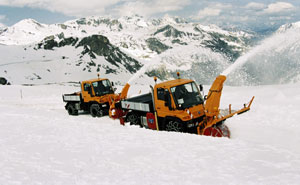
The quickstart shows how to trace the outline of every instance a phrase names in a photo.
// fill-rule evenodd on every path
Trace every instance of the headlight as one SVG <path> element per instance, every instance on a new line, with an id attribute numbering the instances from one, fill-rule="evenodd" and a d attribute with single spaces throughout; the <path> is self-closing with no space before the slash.
<path id="1" fill-rule="evenodd" d="M 111 115 L 114 116 L 116 111 L 114 110 L 116 109 L 112 109 L 111 111 Z"/>
<path id="2" fill-rule="evenodd" d="M 196 123 L 190 122 L 192 123 L 188 123 L 187 126 L 189 128 L 196 126 Z"/>

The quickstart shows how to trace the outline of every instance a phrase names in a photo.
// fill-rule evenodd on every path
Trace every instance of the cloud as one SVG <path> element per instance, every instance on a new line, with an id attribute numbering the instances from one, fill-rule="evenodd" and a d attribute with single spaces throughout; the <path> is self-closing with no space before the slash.
<path id="1" fill-rule="evenodd" d="M 270 14 L 277 13 L 286 12 L 294 9 L 295 8 L 292 4 L 285 2 L 278 2 L 270 4 L 269 4 L 267 8 L 263 10 L 263 13 Z"/>
<path id="2" fill-rule="evenodd" d="M 71 1 L 63 0 L 13 0 L 0 0 L 0 5 L 2 5 L 14 7 L 25 7 L 38 8 L 48 10 L 53 12 L 57 12 L 65 14 L 65 15 L 78 17 L 82 16 L 97 15 L 104 14 L 107 7 L 109 7 L 115 4 L 120 2 L 122 0 L 75 0 Z"/>
<path id="3" fill-rule="evenodd" d="M 208 8 L 204 8 L 204 9 L 199 11 L 198 14 L 198 18 L 201 19 L 206 17 L 219 16 L 222 10 L 217 8 L 212 8 L 206 7 Z"/>
<path id="4" fill-rule="evenodd" d="M 205 8 L 200 10 L 199 11 L 196 17 L 199 19 L 202 19 L 210 17 L 214 17 L 219 16 L 222 12 L 223 10 L 232 8 L 232 5 L 228 4 L 216 3 L 217 4 L 212 4 Z"/>
<path id="5" fill-rule="evenodd" d="M 245 7 L 246 9 L 250 9 L 259 10 L 263 9 L 267 6 L 265 4 L 261 3 L 253 2 L 248 3 Z"/>
<path id="6" fill-rule="evenodd" d="M 53 12 L 59 12 L 69 16 L 73 16 L 78 17 L 96 15 L 102 15 L 107 14 L 111 15 L 115 13 L 119 15 L 130 14 L 151 15 L 157 13 L 165 13 L 169 11 L 173 11 L 183 9 L 186 5 L 190 4 L 190 0 L 180 0 L 182 1 L 174 0 L 112 0 L 74 0 L 72 1 L 62 0 L 5 0 L 0 0 L 0 5 L 20 7 L 24 7 L 39 8 L 49 10 Z"/>
<path id="7" fill-rule="evenodd" d="M 185 6 L 189 5 L 191 1 L 189 0 L 180 0 L 182 1 L 174 0 L 163 0 L 165 1 L 159 0 L 143 0 L 141 1 L 133 1 L 123 2 L 120 6 L 116 6 L 113 10 L 114 13 L 118 15 L 128 15 L 137 14 L 145 16 L 148 16 L 160 13 L 166 13 L 171 11 L 175 11 L 183 9 Z"/>

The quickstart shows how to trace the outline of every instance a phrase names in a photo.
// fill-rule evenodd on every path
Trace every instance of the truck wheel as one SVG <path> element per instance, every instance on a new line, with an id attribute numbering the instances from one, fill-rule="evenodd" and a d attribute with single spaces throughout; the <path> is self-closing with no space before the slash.
<path id="1" fill-rule="evenodd" d="M 93 117 L 101 117 L 105 114 L 104 113 L 99 104 L 92 104 L 90 107 L 90 113 L 92 116 Z"/>
<path id="2" fill-rule="evenodd" d="M 179 132 L 183 132 L 183 126 L 181 122 L 176 120 L 171 120 L 167 122 L 166 127 L 166 131 L 172 131 Z"/>
<path id="3" fill-rule="evenodd" d="M 7 84 L 7 80 L 3 77 L 0 77 L 0 85 L 6 85 Z"/>
<path id="4" fill-rule="evenodd" d="M 127 121 L 130 122 L 130 125 L 140 125 L 140 120 L 137 114 L 132 113 L 127 116 Z"/>
<path id="5" fill-rule="evenodd" d="M 77 115 L 78 115 L 78 110 L 76 109 L 74 104 L 68 104 L 67 109 L 69 115 L 74 115 L 72 116 Z"/>

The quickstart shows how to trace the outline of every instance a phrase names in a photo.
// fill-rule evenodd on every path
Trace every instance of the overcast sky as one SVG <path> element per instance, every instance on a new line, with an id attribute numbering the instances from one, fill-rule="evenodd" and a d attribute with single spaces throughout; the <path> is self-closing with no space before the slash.
<path id="1" fill-rule="evenodd" d="M 88 16 L 107 16 L 118 17 L 126 15 L 138 14 L 146 18 L 161 17 L 167 14 L 171 16 L 177 16 L 182 17 L 205 24 L 216 24 L 222 27 L 234 26 L 238 26 L 255 30 L 272 28 L 287 23 L 300 21 L 300 0 L 284 0 L 282 1 L 268 0 L 182 0 L 0 0 L 0 26 L 10 26 L 25 18 L 32 18 L 42 23 L 60 23 L 71 19 Z"/>

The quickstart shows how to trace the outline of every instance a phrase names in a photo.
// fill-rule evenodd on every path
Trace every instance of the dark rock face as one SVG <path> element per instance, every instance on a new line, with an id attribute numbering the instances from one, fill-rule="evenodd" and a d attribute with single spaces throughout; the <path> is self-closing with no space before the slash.
<path id="1" fill-rule="evenodd" d="M 174 39 L 173 41 L 172 39 L 172 44 L 176 44 L 174 43 L 178 44 L 183 45 L 189 45 L 185 42 L 183 42 L 178 39 Z"/>
<path id="2" fill-rule="evenodd" d="M 83 51 L 82 55 L 89 51 L 91 51 L 98 55 L 99 56 L 103 56 L 107 53 L 108 53 L 111 48 L 110 49 L 111 44 L 110 44 L 108 39 L 107 38 L 107 37 L 100 35 L 91 35 L 93 36 L 86 37 L 81 40 L 76 47 L 76 48 L 81 46 L 86 47 L 84 46 L 89 46 L 90 50 L 89 48 L 87 52 Z"/>
<path id="3" fill-rule="evenodd" d="M 5 29 L 0 29 L 0 34 L 1 34 L 7 31 L 9 29 L 7 28 L 3 28 Z"/>
<path id="4" fill-rule="evenodd" d="M 83 47 L 80 58 L 87 54 L 91 57 L 91 61 L 89 64 L 94 62 L 92 60 L 97 58 L 97 56 L 104 56 L 105 60 L 119 68 L 120 66 L 124 66 L 130 73 L 134 73 L 139 70 L 142 66 L 138 61 L 122 52 L 119 48 L 115 46 L 110 43 L 107 37 L 100 35 L 93 35 L 84 38 L 80 40 L 72 37 L 66 38 L 62 35 L 58 36 L 62 39 L 58 42 L 56 41 L 54 36 L 50 36 L 37 45 L 37 49 L 41 49 L 52 50 L 56 48 L 67 46 L 73 46 L 77 48 Z M 106 72 L 111 74 L 111 72 L 115 73 L 116 71 L 111 69 L 107 69 Z M 91 66 L 96 66 L 94 65 L 88 65 Z"/>
<path id="5" fill-rule="evenodd" d="M 50 37 L 44 39 L 43 42 L 42 42 L 37 45 L 38 49 L 41 49 L 42 48 L 46 50 L 53 50 L 53 48 L 58 47 L 63 47 L 69 45 L 75 46 L 76 42 L 77 44 L 78 38 L 68 37 L 70 38 L 64 38 L 59 42 L 55 41 L 55 40 L 54 36 L 50 36 Z M 60 34 L 59 36 L 61 36 Z"/>
<path id="6" fill-rule="evenodd" d="M 121 31 L 123 28 L 122 24 L 116 19 L 100 18 L 102 19 L 90 19 L 82 18 L 80 19 L 79 19 L 75 22 L 79 25 L 88 25 L 97 27 L 98 26 L 102 24 L 107 26 L 108 27 L 112 30 L 116 30 Z"/>
<path id="7" fill-rule="evenodd" d="M 151 50 L 159 54 L 165 51 L 170 48 L 172 48 L 164 44 L 157 39 L 155 38 L 148 38 L 146 41 L 146 43 L 150 50 Z"/>
<path id="8" fill-rule="evenodd" d="M 7 79 L 3 78 L 5 77 L 0 77 L 0 85 L 7 85 L 7 81 L 8 83 Z"/>
<path id="9" fill-rule="evenodd" d="M 68 37 L 70 38 L 66 38 L 64 39 L 58 43 L 58 47 L 61 47 L 69 45 L 75 46 L 76 42 L 77 44 L 78 38 Z"/>
<path id="10" fill-rule="evenodd" d="M 186 36 L 186 33 L 178 30 L 173 27 L 169 25 L 167 25 L 162 28 L 157 30 L 154 34 L 155 35 L 160 33 L 164 33 L 162 34 L 166 37 L 171 37 L 176 38 Z"/>
<path id="11" fill-rule="evenodd" d="M 211 49 L 212 51 L 222 53 L 226 55 L 230 61 L 234 61 L 240 56 L 241 52 L 239 51 L 233 46 L 228 45 L 226 42 L 221 39 L 222 38 L 225 36 L 215 33 L 211 33 L 212 40 L 210 40 L 202 42 L 205 46 Z M 233 41 L 237 41 L 236 38 L 228 36 L 226 39 L 227 40 Z"/>
<path id="12" fill-rule="evenodd" d="M 83 46 L 84 48 L 84 52 L 83 50 L 82 55 L 84 55 L 88 53 L 91 57 L 92 58 L 96 58 L 95 54 L 99 56 L 104 56 L 104 57 L 108 62 L 117 67 L 120 67 L 122 64 L 130 73 L 134 73 L 139 70 L 142 66 L 137 60 L 128 56 L 124 53 L 117 47 L 111 44 L 108 39 L 107 37 L 100 35 L 91 35 L 93 36 L 86 37 L 81 40 L 75 48 Z"/>

